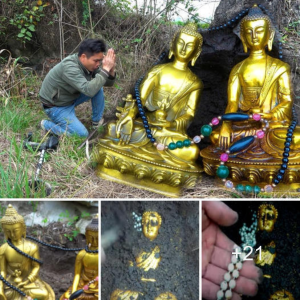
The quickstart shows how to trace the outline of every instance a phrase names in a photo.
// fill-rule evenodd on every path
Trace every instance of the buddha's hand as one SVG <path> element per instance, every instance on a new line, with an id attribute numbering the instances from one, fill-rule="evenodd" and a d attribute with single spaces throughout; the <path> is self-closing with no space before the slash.
<path id="1" fill-rule="evenodd" d="M 18 288 L 20 288 L 30 283 L 30 281 L 28 280 L 26 280 L 22 282 L 17 285 Z"/>
<path id="2" fill-rule="evenodd" d="M 130 141 L 131 135 L 133 130 L 134 124 L 133 118 L 131 114 L 129 113 L 127 113 L 127 115 L 119 120 L 116 125 L 116 135 L 118 139 L 119 137 L 119 144 L 121 145 L 125 145 L 129 143 Z"/>
<path id="3" fill-rule="evenodd" d="M 219 138 L 219 147 L 223 150 L 228 150 L 229 146 L 230 146 L 231 136 L 231 130 L 232 132 L 231 125 L 229 124 L 224 122 L 221 127 L 220 129 Z"/>
<path id="4" fill-rule="evenodd" d="M 261 117 L 265 119 L 266 120 L 272 120 L 273 116 L 273 114 L 271 113 L 260 113 Z"/>
<path id="5" fill-rule="evenodd" d="M 148 123 L 154 126 L 165 128 L 175 127 L 176 123 L 171 121 L 165 120 L 160 120 L 150 121 L 149 119 Z"/>
<path id="6" fill-rule="evenodd" d="M 220 230 L 219 226 L 231 226 L 238 220 L 238 216 L 236 212 L 231 209 L 223 202 L 207 201 L 203 201 L 202 204 L 202 297 L 207 300 L 215 300 L 217 297 L 217 293 L 220 289 L 221 282 L 224 281 L 224 276 L 228 271 L 228 266 L 231 261 L 232 254 L 235 244 Z M 261 270 L 255 266 L 253 260 L 243 262 L 243 266 L 239 273 L 239 277 L 236 281 L 236 286 L 232 291 L 232 300 L 241 300 L 240 294 L 251 296 L 256 295 L 258 288 L 258 284 L 262 282 L 263 274 Z"/>

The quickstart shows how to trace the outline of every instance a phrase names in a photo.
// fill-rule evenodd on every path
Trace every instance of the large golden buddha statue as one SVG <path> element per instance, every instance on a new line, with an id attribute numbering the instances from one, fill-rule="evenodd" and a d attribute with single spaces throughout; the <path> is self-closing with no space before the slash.
<path id="1" fill-rule="evenodd" d="M 39 274 L 40 269 L 39 258 L 39 250 L 36 244 L 26 239 L 26 227 L 23 217 L 18 214 L 12 205 L 8 205 L 5 215 L 0 220 L 6 241 L 0 248 L 0 275 L 11 285 L 17 288 L 27 296 L 19 294 L 17 291 L 0 280 L 0 300 L 23 300 L 24 298 L 28 300 L 36 299 L 41 300 L 55 300 L 55 295 L 51 287 L 46 283 L 40 279 Z"/>
<path id="2" fill-rule="evenodd" d="M 250 50 L 250 56 L 238 64 L 231 71 L 228 84 L 228 103 L 225 113 L 244 113 L 250 116 L 248 120 L 233 122 L 224 119 L 221 127 L 212 132 L 211 141 L 213 145 L 201 151 L 201 155 L 203 158 L 205 171 L 212 176 L 220 162 L 219 158 L 221 153 L 229 149 L 230 145 L 246 137 L 255 136 L 254 142 L 243 149 L 230 155 L 226 165 L 230 168 L 232 178 L 236 181 L 241 181 L 246 179 L 252 183 L 264 182 L 277 184 L 282 180 L 287 183 L 300 182 L 298 173 L 300 163 L 299 154 L 300 131 L 292 117 L 293 105 L 290 71 L 289 65 L 266 54 L 265 48 L 271 51 L 275 34 L 275 30 L 269 17 L 263 13 L 256 4 L 243 19 L 240 24 L 240 37 L 246 54 Z M 289 170 L 286 169 L 289 161 Z"/>
<path id="3" fill-rule="evenodd" d="M 129 94 L 125 100 L 126 104 L 123 108 L 118 107 L 117 121 L 108 124 L 108 131 L 104 138 L 100 140 L 95 158 L 98 163 L 97 174 L 101 177 L 172 196 L 178 196 L 179 187 L 186 186 L 193 186 L 201 170 L 195 162 L 199 154 L 197 146 L 188 138 L 186 131 L 194 116 L 199 102 L 203 85 L 201 81 L 188 67 L 189 62 L 194 65 L 201 52 L 202 36 L 198 33 L 196 24 L 188 24 L 176 33 L 171 43 L 169 57 L 175 56 L 173 62 L 157 65 L 149 71 L 139 86 L 135 88 L 136 92 L 135 99 Z"/>
<path id="4" fill-rule="evenodd" d="M 156 280 L 153 275 L 155 273 L 154 271 L 158 269 L 161 261 L 163 259 L 160 254 L 160 247 L 157 245 L 152 245 L 150 251 L 141 250 L 135 258 L 135 261 L 130 261 L 129 264 L 130 267 L 134 267 L 140 270 L 140 274 L 144 274 L 138 279 L 144 283 L 145 290 L 141 291 L 137 291 L 129 290 L 127 286 L 125 290 L 117 289 L 113 291 L 111 295 L 110 300 L 139 300 L 143 295 L 147 294 L 147 283 L 156 282 Z M 149 241 L 153 242 L 157 238 L 162 222 L 162 218 L 157 212 L 151 211 L 147 211 L 143 213 L 142 222 L 143 234 Z M 163 299 L 177 300 L 176 296 L 169 291 L 158 294 L 154 300 L 165 300 Z"/>
<path id="5" fill-rule="evenodd" d="M 75 299 L 86 300 L 98 300 L 98 253 L 95 253 L 95 250 L 98 250 L 98 216 L 92 220 L 92 221 L 86 228 L 86 234 L 85 232 L 87 248 L 80 251 L 76 257 L 74 277 L 72 286 L 60 297 L 60 300 L 65 300 L 69 299 L 71 295 L 77 291 L 82 289 L 83 293 Z"/>

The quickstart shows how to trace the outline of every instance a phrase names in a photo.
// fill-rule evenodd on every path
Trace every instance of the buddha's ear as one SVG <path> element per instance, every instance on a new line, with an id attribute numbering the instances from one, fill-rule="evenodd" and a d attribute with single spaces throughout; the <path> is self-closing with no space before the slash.
<path id="1" fill-rule="evenodd" d="M 169 54 L 168 57 L 170 60 L 174 54 L 172 49 L 170 48 Z"/>
<path id="2" fill-rule="evenodd" d="M 202 48 L 200 48 L 200 49 L 191 61 L 191 66 L 194 66 L 196 61 L 200 55 L 202 51 Z"/>
<path id="3" fill-rule="evenodd" d="M 248 52 L 248 48 L 246 43 L 243 37 L 241 35 L 241 39 L 244 51 L 246 54 Z"/>
<path id="4" fill-rule="evenodd" d="M 275 30 L 272 30 L 270 34 L 270 37 L 268 41 L 268 50 L 271 51 L 272 50 L 272 46 L 275 35 Z"/>

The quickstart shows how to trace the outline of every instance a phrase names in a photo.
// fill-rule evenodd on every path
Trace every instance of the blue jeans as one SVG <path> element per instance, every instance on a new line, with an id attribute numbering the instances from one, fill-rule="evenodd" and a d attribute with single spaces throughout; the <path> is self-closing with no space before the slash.
<path id="1" fill-rule="evenodd" d="M 65 133 L 69 136 L 73 135 L 77 135 L 81 137 L 87 137 L 89 133 L 85 126 L 79 121 L 75 114 L 75 107 L 91 99 L 92 105 L 92 122 L 99 122 L 102 117 L 104 109 L 104 97 L 103 88 L 101 88 L 97 94 L 92 98 L 83 94 L 78 97 L 73 104 L 69 106 L 59 107 L 55 107 L 44 109 L 50 120 L 44 120 L 43 124 L 46 130 L 51 132 L 57 135 L 61 135 Z"/>

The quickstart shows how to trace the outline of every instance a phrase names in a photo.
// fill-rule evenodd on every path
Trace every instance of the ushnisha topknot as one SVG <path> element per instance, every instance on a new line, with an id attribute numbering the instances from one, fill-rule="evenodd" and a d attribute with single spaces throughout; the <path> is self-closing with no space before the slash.
<path id="1" fill-rule="evenodd" d="M 5 225 L 11 225 L 20 223 L 21 224 L 25 226 L 24 218 L 20 215 L 17 212 L 14 207 L 10 204 L 9 204 L 6 210 L 5 214 L 1 219 L 0 221 L 2 226 Z"/>
<path id="2" fill-rule="evenodd" d="M 247 21 L 255 21 L 263 19 L 264 20 L 268 22 L 268 24 L 270 32 L 276 31 L 275 30 L 271 20 L 268 15 L 264 14 L 260 8 L 259 8 L 256 3 L 249 11 L 247 15 L 242 19 L 240 26 L 241 35 L 245 34 L 244 33 L 244 31 L 243 24 Z"/>
<path id="3" fill-rule="evenodd" d="M 98 223 L 99 223 L 98 219 L 98 215 L 96 215 L 92 220 L 90 224 L 86 227 L 86 231 L 89 230 L 89 231 L 93 231 L 98 232 L 99 230 Z"/>
<path id="4" fill-rule="evenodd" d="M 142 224 L 144 224 L 145 219 L 151 216 L 151 215 L 156 217 L 158 219 L 159 225 L 160 226 L 161 226 L 162 220 L 162 218 L 157 212 L 153 211 L 146 211 L 143 213 L 142 220 Z"/>

